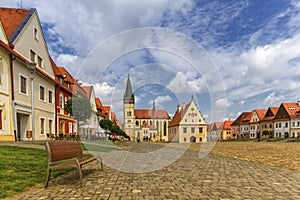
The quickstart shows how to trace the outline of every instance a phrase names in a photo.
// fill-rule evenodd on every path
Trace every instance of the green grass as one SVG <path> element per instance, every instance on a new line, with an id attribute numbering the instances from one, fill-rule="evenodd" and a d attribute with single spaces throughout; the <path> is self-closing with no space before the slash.
<path id="1" fill-rule="evenodd" d="M 46 175 L 47 161 L 46 151 L 42 149 L 26 148 L 14 146 L 0 146 L 0 199 L 14 196 L 18 193 L 26 191 L 26 189 L 30 188 L 40 183 L 44 183 Z M 51 179 L 63 174 L 73 169 L 67 169 L 63 170 L 58 170 L 51 173 Z"/>

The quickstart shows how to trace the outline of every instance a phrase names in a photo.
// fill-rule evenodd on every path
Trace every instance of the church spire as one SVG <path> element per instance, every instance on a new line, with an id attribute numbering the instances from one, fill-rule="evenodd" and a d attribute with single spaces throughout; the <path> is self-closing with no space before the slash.
<path id="1" fill-rule="evenodd" d="M 123 101 L 125 102 L 123 103 L 134 103 L 134 96 L 133 94 L 131 85 L 130 78 L 129 74 L 128 73 L 127 83 L 125 92 Z"/>

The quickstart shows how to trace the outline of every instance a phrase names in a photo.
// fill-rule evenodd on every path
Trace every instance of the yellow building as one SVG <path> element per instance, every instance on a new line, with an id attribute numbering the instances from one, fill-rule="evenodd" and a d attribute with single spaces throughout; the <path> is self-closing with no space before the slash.
<path id="1" fill-rule="evenodd" d="M 274 135 L 274 125 L 273 120 L 279 108 L 280 107 L 269 107 L 265 115 L 261 120 L 260 118 L 260 134 L 263 138 L 268 137 L 272 138 Z"/>
<path id="2" fill-rule="evenodd" d="M 123 128 L 125 132 L 130 138 L 133 141 L 137 139 L 141 141 L 146 140 L 146 141 L 150 140 L 159 141 L 168 141 L 169 137 L 168 132 L 168 127 L 171 119 L 167 111 L 163 110 L 155 110 L 155 102 L 152 109 L 135 109 L 135 103 L 134 96 L 131 85 L 130 77 L 128 76 L 126 88 L 123 100 L 124 126 Z"/>
<path id="3" fill-rule="evenodd" d="M 10 63 L 12 57 L 15 56 L 12 52 L 12 50 L 8 45 L 8 43 L 7 38 L 2 25 L 1 20 L 0 21 L 0 141 L 13 141 L 15 140 L 13 128 L 12 106 L 11 101 L 12 100 L 11 93 L 11 70 Z"/>

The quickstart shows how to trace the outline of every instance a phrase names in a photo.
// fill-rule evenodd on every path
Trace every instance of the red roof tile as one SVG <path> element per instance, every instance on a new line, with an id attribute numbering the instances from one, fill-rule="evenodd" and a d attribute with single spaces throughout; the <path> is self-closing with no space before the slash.
<path id="1" fill-rule="evenodd" d="M 223 130 L 230 130 L 231 129 L 231 125 L 233 122 L 233 120 L 226 120 L 224 123 Z"/>
<path id="2" fill-rule="evenodd" d="M 282 103 L 282 105 L 289 115 L 290 118 L 294 118 L 298 116 L 296 116 L 297 111 L 300 111 L 300 107 L 298 103 Z"/>
<path id="3" fill-rule="evenodd" d="M 264 118 L 265 114 L 266 114 L 267 110 L 255 110 L 259 119 L 260 119 Z"/>
<path id="4" fill-rule="evenodd" d="M 29 10 L 22 9 L 8 8 L 0 8 L 0 20 L 1 20 L 7 36 L 9 39 L 15 31 L 28 13 L 31 11 Z"/>
<path id="5" fill-rule="evenodd" d="M 140 119 L 153 119 L 151 118 L 160 119 L 170 119 L 170 117 L 168 113 L 164 110 L 139 110 L 138 109 L 134 110 L 134 112 L 135 118 Z"/>
<path id="6" fill-rule="evenodd" d="M 245 112 L 241 113 L 239 117 L 232 123 L 232 126 L 238 126 L 242 124 L 248 124 L 250 123 L 251 115 L 252 117 L 252 112 Z"/>

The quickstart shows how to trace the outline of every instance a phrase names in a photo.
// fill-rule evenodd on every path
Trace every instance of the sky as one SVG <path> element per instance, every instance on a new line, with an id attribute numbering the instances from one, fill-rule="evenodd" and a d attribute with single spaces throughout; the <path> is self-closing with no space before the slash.
<path id="1" fill-rule="evenodd" d="M 123 107 L 122 103 L 127 77 L 130 76 L 137 109 L 151 109 L 155 100 L 155 109 L 166 109 L 171 116 L 176 110 L 178 104 L 189 103 L 193 97 L 207 123 L 229 119 L 235 119 L 242 112 L 257 109 L 267 109 L 271 106 L 280 106 L 280 102 L 297 102 L 300 97 L 300 2 L 296 0 L 193 0 L 143 0 L 96 0 L 85 1 L 66 0 L 62 1 L 58 0 L 47 1 L 37 0 L 1 0 L 0 7 L 21 7 L 25 9 L 36 8 L 43 28 L 50 55 L 59 66 L 64 66 L 75 77 L 80 79 L 83 83 L 93 85 L 95 90 L 96 96 L 100 98 L 103 104 L 109 105 L 116 114 L 118 119 L 123 120 Z"/>

